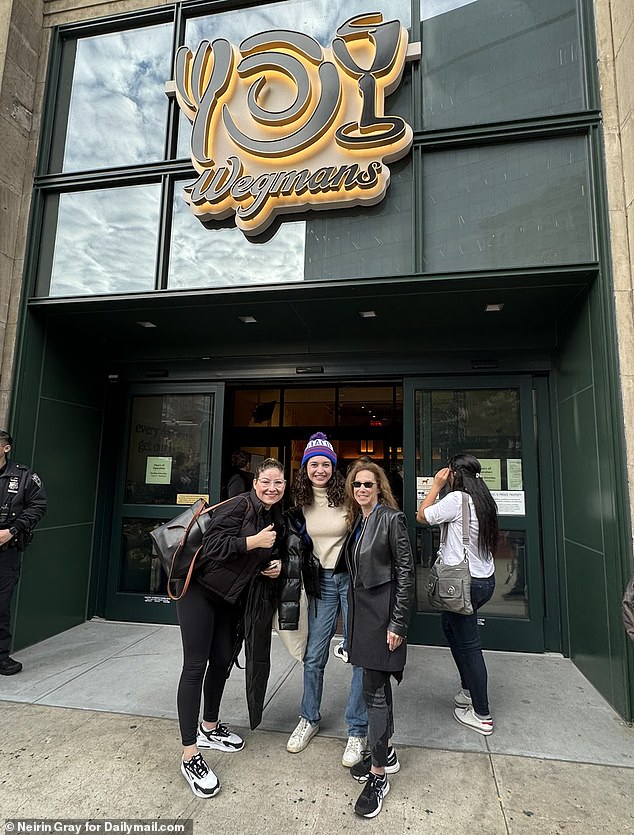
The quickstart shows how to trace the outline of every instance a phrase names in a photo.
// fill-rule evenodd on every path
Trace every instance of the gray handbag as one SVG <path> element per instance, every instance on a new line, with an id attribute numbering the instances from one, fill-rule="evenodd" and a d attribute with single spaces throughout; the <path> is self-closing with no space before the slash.
<path id="1" fill-rule="evenodd" d="M 439 550 L 436 560 L 429 573 L 427 583 L 427 593 L 429 602 L 433 609 L 467 615 L 474 614 L 470 596 L 471 578 L 468 559 L 469 529 L 468 510 L 468 496 L 462 492 L 462 538 L 464 559 L 456 565 L 448 565 L 443 560 L 443 549 L 445 544 L 447 531 L 447 524 L 443 525 Z"/>

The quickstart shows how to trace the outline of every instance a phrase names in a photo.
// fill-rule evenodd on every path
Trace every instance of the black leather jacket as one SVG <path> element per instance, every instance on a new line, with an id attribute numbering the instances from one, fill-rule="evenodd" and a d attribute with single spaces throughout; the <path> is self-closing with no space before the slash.
<path id="1" fill-rule="evenodd" d="M 393 583 L 392 608 L 388 629 L 398 635 L 406 638 L 410 615 L 410 607 L 413 600 L 415 582 L 412 550 L 407 530 L 405 513 L 381 504 L 368 518 L 357 542 L 355 531 L 364 524 L 360 513 L 347 539 L 342 552 L 346 559 L 352 587 L 360 585 L 367 589 L 377 587 L 389 582 Z"/>

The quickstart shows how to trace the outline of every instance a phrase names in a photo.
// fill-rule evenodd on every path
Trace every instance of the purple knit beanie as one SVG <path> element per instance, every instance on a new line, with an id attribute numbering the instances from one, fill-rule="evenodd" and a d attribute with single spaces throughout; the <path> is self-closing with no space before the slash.
<path id="1" fill-rule="evenodd" d="M 326 456 L 332 463 L 336 467 L 337 457 L 332 445 L 327 439 L 326 435 L 320 432 L 312 434 L 305 448 L 301 463 L 302 467 L 311 457 L 318 456 Z"/>

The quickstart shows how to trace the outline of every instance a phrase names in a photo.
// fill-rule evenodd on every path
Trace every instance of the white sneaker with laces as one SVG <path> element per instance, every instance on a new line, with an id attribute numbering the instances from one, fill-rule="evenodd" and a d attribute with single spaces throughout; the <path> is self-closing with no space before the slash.
<path id="1" fill-rule="evenodd" d="M 490 716 L 486 718 L 481 718 L 475 714 L 472 706 L 464 708 L 455 707 L 454 711 L 454 715 L 457 721 L 483 735 L 491 735 L 493 732 L 493 720 Z"/>
<path id="2" fill-rule="evenodd" d="M 310 741 L 319 730 L 319 724 L 312 724 L 302 716 L 298 724 L 292 733 L 287 743 L 287 751 L 291 753 L 299 753 L 307 747 Z"/>
<path id="3" fill-rule="evenodd" d="M 210 798 L 216 795 L 220 790 L 220 783 L 216 775 L 209 767 L 200 752 L 186 762 L 181 759 L 181 771 L 191 788 L 195 796 L 202 798 Z"/>
<path id="4" fill-rule="evenodd" d="M 367 744 L 367 739 L 364 737 L 356 737 L 350 736 L 348 738 L 346 747 L 342 759 L 342 765 L 345 767 L 350 768 L 358 763 L 362 760 Z"/>
<path id="5" fill-rule="evenodd" d="M 239 735 L 234 732 L 230 731 L 228 727 L 219 722 L 214 730 L 206 730 L 201 722 L 199 725 L 196 744 L 198 748 L 213 749 L 229 752 L 241 751 L 244 746 L 244 741 Z"/>
<path id="6" fill-rule="evenodd" d="M 472 704 L 472 700 L 469 692 L 462 689 L 454 696 L 454 704 L 456 707 L 463 708 L 470 707 Z"/>

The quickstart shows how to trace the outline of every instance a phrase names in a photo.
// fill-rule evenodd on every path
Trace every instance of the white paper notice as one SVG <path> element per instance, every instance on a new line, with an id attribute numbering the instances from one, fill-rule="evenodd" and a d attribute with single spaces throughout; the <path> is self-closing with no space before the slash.
<path id="1" fill-rule="evenodd" d="M 499 515 L 518 516 L 525 516 L 525 495 L 524 491 L 491 491 L 493 497 L 497 505 Z"/>

